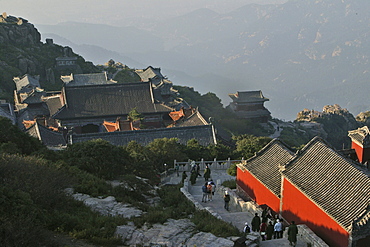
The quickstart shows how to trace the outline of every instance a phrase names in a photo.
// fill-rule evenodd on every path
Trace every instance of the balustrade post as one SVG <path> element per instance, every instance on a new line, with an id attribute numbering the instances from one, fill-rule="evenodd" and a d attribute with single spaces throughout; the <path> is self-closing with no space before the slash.
<path id="1" fill-rule="evenodd" d="M 201 167 L 204 171 L 205 167 L 205 163 L 203 157 L 201 160 Z"/>
<path id="2" fill-rule="evenodd" d="M 227 160 L 227 169 L 231 167 L 231 161 L 230 156 Z"/>

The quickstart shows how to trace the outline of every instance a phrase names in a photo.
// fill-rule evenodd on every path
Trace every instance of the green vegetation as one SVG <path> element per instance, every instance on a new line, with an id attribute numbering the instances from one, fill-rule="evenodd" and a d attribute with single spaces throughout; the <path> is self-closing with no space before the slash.
<path id="1" fill-rule="evenodd" d="M 304 127 L 298 127 L 298 126 L 294 128 L 288 127 L 284 127 L 279 138 L 284 141 L 287 145 L 293 148 L 298 149 L 309 142 L 314 136 L 308 131 L 303 128 Z"/>
<path id="2" fill-rule="evenodd" d="M 175 89 L 179 91 L 181 97 L 186 101 L 191 103 L 193 107 L 199 107 L 199 110 L 206 119 L 210 119 L 213 124 L 218 128 L 221 128 L 231 136 L 235 136 L 240 135 L 247 134 L 259 136 L 264 136 L 270 133 L 259 124 L 255 122 L 239 118 L 233 113 L 227 109 L 223 107 L 220 99 L 213 93 L 209 92 L 203 95 L 196 91 L 192 88 L 179 86 L 174 86 Z"/>
<path id="3" fill-rule="evenodd" d="M 222 183 L 222 186 L 227 187 L 231 189 L 236 189 L 236 181 L 235 179 L 233 180 L 227 180 Z"/>
<path id="4" fill-rule="evenodd" d="M 3 148 L 0 160 L 0 178 L 3 182 L 0 186 L 0 218 L 1 226 L 0 237 L 1 245 L 10 246 L 60 246 L 50 233 L 62 233 L 74 238 L 83 239 L 101 246 L 116 246 L 121 244 L 119 239 L 114 238 L 114 232 L 117 226 L 126 224 L 127 220 L 120 217 L 106 217 L 93 212 L 82 203 L 74 200 L 65 193 L 65 188 L 73 188 L 75 192 L 88 194 L 95 197 L 100 196 L 105 197 L 109 195 L 114 196 L 118 201 L 128 203 L 146 212 L 142 216 L 132 219 L 136 225 L 162 223 L 171 218 L 175 219 L 190 218 L 196 225 L 197 230 L 210 232 L 220 237 L 235 235 L 240 235 L 237 229 L 229 224 L 215 218 L 207 212 L 199 212 L 194 207 L 184 196 L 180 191 L 178 186 L 165 186 L 155 192 L 161 197 L 160 203 L 155 206 L 148 205 L 146 197 L 153 196 L 153 185 L 159 183 L 159 173 L 164 171 L 163 163 L 172 164 L 174 159 L 185 161 L 189 159 L 188 154 L 192 154 L 191 158 L 200 159 L 196 155 L 208 155 L 215 154 L 225 158 L 231 155 L 236 155 L 234 150 L 221 145 L 201 146 L 194 140 L 189 141 L 188 145 L 179 145 L 176 139 L 158 139 L 146 146 L 133 142 L 123 147 L 116 147 L 102 140 L 96 140 L 71 145 L 64 151 L 49 151 L 35 139 L 28 136 L 12 125 L 9 120 L 0 117 L 0 122 L 5 128 L 0 129 L 0 145 L 14 148 Z M 114 187 L 106 182 L 107 178 L 122 181 L 124 185 Z M 193 153 L 199 148 L 202 152 Z"/>
<path id="5" fill-rule="evenodd" d="M 13 99 L 13 91 L 15 87 L 13 80 L 14 77 L 19 77 L 24 75 L 20 67 L 20 62 L 21 60 L 28 66 L 27 73 L 33 75 L 40 75 L 40 83 L 42 88 L 46 90 L 60 90 L 62 85 L 60 78 L 61 75 L 68 75 L 72 73 L 93 73 L 100 72 L 100 70 L 90 62 L 86 62 L 84 58 L 76 54 L 72 55 L 77 57 L 76 66 L 63 69 L 59 69 L 55 67 L 55 58 L 64 56 L 64 47 L 54 44 L 55 45 L 44 44 L 40 43 L 31 47 L 17 44 L 12 44 L 0 43 L 0 59 L 1 63 L 0 70 L 0 98 L 5 99 L 12 103 Z"/>
<path id="6" fill-rule="evenodd" d="M 140 82 L 141 80 L 139 76 L 135 73 L 135 69 L 131 69 L 131 68 L 126 67 L 122 69 L 118 71 L 118 72 L 114 77 L 113 79 L 119 83 L 127 83 Z"/>
<path id="7" fill-rule="evenodd" d="M 1 128 L 0 133 L 0 153 L 7 153 L 16 154 L 14 153 L 24 154 L 28 155 L 32 153 L 42 149 L 46 149 L 41 143 L 38 139 L 32 137 L 25 133 L 21 132 L 17 126 L 13 125 L 11 121 L 8 118 L 0 117 L 0 124 Z"/>

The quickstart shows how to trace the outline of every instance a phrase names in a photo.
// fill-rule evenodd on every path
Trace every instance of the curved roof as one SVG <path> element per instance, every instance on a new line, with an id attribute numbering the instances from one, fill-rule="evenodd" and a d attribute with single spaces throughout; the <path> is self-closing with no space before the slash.
<path id="1" fill-rule="evenodd" d="M 261 90 L 257 91 L 246 91 L 238 92 L 234 94 L 229 94 L 230 98 L 232 98 L 234 103 L 245 103 L 260 102 L 269 101 L 269 99 L 264 97 Z"/>
<path id="2" fill-rule="evenodd" d="M 246 169 L 277 196 L 280 195 L 281 187 L 281 181 L 280 166 L 284 166 L 288 162 L 295 156 L 294 152 L 284 143 L 278 139 L 274 139 L 252 157 L 250 159 L 246 160 L 245 164 L 241 165 L 242 169 Z"/>
<path id="3" fill-rule="evenodd" d="M 281 173 L 306 195 L 310 199 L 349 232 L 352 227 L 352 223 L 359 217 L 368 211 L 369 212 L 368 206 L 370 202 L 370 180 L 369 173 L 357 166 L 356 162 L 346 158 L 339 153 L 321 138 L 315 137 L 301 150 L 300 154 L 287 164 L 285 170 Z"/>
<path id="4" fill-rule="evenodd" d="M 82 118 L 92 118 L 108 116 L 120 116 L 129 114 L 130 111 L 135 108 L 139 112 L 143 114 L 158 113 L 164 113 L 173 111 L 173 109 L 162 104 L 155 103 L 152 92 L 150 83 L 133 83 L 129 84 L 116 84 L 94 85 L 85 86 L 65 87 L 63 89 L 63 94 L 65 101 L 65 105 L 52 118 L 59 119 Z"/>

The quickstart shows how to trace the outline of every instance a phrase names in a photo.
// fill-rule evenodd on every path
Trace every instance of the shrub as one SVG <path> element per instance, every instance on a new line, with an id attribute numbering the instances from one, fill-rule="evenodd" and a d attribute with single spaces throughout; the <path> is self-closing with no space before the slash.
<path id="1" fill-rule="evenodd" d="M 234 226 L 211 215 L 208 211 L 202 210 L 200 211 L 196 211 L 191 219 L 194 224 L 196 225 L 196 229 L 200 231 L 206 232 L 210 232 L 216 236 L 221 237 L 238 236 L 241 234 L 239 230 Z"/>
<path id="2" fill-rule="evenodd" d="M 222 184 L 222 186 L 227 187 L 231 189 L 236 189 L 236 180 L 226 180 L 228 181 L 224 181 Z"/>

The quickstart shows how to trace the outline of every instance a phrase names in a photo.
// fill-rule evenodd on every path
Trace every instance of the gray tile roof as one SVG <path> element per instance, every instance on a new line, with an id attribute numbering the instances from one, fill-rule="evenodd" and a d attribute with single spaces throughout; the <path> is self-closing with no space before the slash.
<path id="1" fill-rule="evenodd" d="M 46 103 L 50 113 L 50 116 L 53 116 L 58 110 L 62 108 L 62 103 L 60 97 L 60 95 L 57 95 L 53 96 L 44 98 L 45 103 Z"/>
<path id="2" fill-rule="evenodd" d="M 244 164 L 240 165 L 242 169 L 246 169 L 258 179 L 262 183 L 277 196 L 280 195 L 281 181 L 281 175 L 279 166 L 284 165 L 292 159 L 295 155 L 293 151 L 284 143 L 278 139 L 274 139 L 252 157 L 250 159 L 246 160 Z"/>
<path id="3" fill-rule="evenodd" d="M 100 72 L 102 73 L 84 74 L 72 74 L 68 76 L 61 76 L 62 81 L 64 82 L 66 86 L 79 86 L 92 85 L 109 84 L 116 83 L 116 82 L 109 80 L 108 80 L 106 72 Z"/>
<path id="4" fill-rule="evenodd" d="M 17 91 L 18 93 L 23 92 L 27 92 L 33 89 L 34 88 L 39 87 L 40 89 L 39 76 L 31 76 L 27 74 L 22 77 L 17 77 L 13 78 L 14 83 L 15 81 Z"/>
<path id="5" fill-rule="evenodd" d="M 28 94 L 28 96 L 24 99 L 22 103 L 31 104 L 38 104 L 43 102 L 42 99 L 43 96 L 47 94 L 44 91 L 34 90 L 32 92 Z"/>
<path id="6" fill-rule="evenodd" d="M 150 66 L 143 70 L 137 70 L 135 71 L 140 77 L 143 82 L 149 82 L 150 80 L 155 78 L 155 79 L 159 81 L 164 78 L 160 71 L 160 68 L 154 68 L 151 66 Z"/>
<path id="7" fill-rule="evenodd" d="M 212 125 L 202 125 L 204 126 L 181 127 L 166 128 L 156 129 L 136 130 L 130 131 L 108 132 L 102 133 L 80 134 L 73 134 L 71 137 L 72 143 L 80 142 L 97 139 L 102 139 L 107 141 L 114 145 L 121 146 L 127 145 L 131 141 L 135 141 L 143 145 L 147 145 L 154 140 L 160 138 L 178 138 L 180 144 L 186 144 L 189 140 L 194 139 L 198 140 L 199 144 L 206 146 L 212 144 L 217 144 L 215 136 L 214 129 Z"/>
<path id="8" fill-rule="evenodd" d="M 66 100 L 66 105 L 52 117 L 58 119 L 85 118 L 91 118 L 109 116 L 118 116 L 127 115 L 132 109 L 136 108 L 138 112 L 142 114 L 159 113 L 164 113 L 173 111 L 172 108 L 154 102 L 153 96 L 150 83 L 133 83 L 129 84 L 112 84 L 88 86 L 68 87 L 63 87 L 63 93 Z"/>
<path id="9" fill-rule="evenodd" d="M 311 200 L 347 230 L 350 231 L 353 221 L 365 213 L 370 208 L 367 208 L 370 202 L 370 179 L 368 171 L 362 170 L 355 161 L 349 160 L 342 156 L 333 148 L 321 138 L 316 137 L 310 141 L 292 161 L 288 163 L 282 174 L 307 196 Z"/>
<path id="10" fill-rule="evenodd" d="M 366 126 L 348 132 L 348 136 L 350 137 L 352 141 L 363 147 L 370 147 L 370 131 L 368 127 Z"/>
<path id="11" fill-rule="evenodd" d="M 36 122 L 35 124 L 26 130 L 26 134 L 27 133 L 32 136 L 37 138 L 45 145 L 49 147 L 64 146 L 66 146 L 66 142 L 62 134 L 58 132 L 53 131 L 44 126 L 41 125 Z"/>
<path id="12" fill-rule="evenodd" d="M 230 98 L 234 99 L 233 100 L 233 102 L 240 103 L 245 103 L 260 102 L 269 101 L 269 99 L 264 97 L 261 90 L 258 91 L 248 91 L 238 92 L 234 94 L 229 94 Z"/>
<path id="13" fill-rule="evenodd" d="M 195 126 L 207 125 L 209 124 L 203 117 L 197 109 L 195 112 L 183 121 L 180 121 L 177 125 L 176 123 L 176 127 L 180 127 Z"/>
<path id="14" fill-rule="evenodd" d="M 11 104 L 7 103 L 0 103 L 0 116 L 5 117 L 11 120 L 14 125 L 15 123 L 15 115 L 14 110 Z"/>

